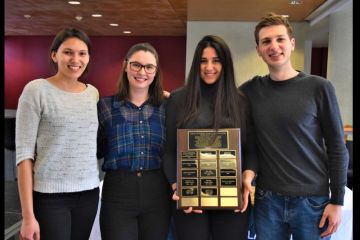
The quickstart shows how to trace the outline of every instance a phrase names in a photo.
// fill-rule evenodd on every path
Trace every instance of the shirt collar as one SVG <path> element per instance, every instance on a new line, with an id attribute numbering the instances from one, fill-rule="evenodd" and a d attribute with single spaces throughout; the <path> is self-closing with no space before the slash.
<path id="1" fill-rule="evenodd" d="M 141 108 L 146 105 L 149 104 L 152 97 L 150 96 L 141 106 L 137 106 L 131 102 L 127 99 L 123 100 L 119 100 L 117 95 L 115 95 L 113 101 L 113 106 L 114 108 L 118 108 L 122 106 L 124 106 L 132 108 L 137 108 L 141 107 Z"/>

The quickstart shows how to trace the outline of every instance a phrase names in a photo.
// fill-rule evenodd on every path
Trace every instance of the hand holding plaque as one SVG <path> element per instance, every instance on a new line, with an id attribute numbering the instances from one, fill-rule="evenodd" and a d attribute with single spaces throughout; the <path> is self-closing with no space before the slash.
<path id="1" fill-rule="evenodd" d="M 184 209 L 191 207 L 194 209 L 239 209 L 241 206 L 241 162 L 240 158 L 241 154 L 240 133 L 240 129 L 220 129 L 216 131 L 212 129 L 177 129 L 177 194 L 180 198 L 177 208 Z"/>

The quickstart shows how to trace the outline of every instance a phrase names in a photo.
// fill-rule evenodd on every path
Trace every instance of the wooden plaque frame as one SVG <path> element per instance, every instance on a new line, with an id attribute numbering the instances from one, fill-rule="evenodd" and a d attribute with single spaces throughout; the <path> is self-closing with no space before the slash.
<path id="1" fill-rule="evenodd" d="M 242 197 L 241 151 L 240 128 L 229 128 L 227 129 L 220 129 L 216 131 L 212 129 L 177 129 L 177 194 L 180 198 L 177 205 L 177 209 L 185 209 L 191 206 L 194 209 L 241 209 Z"/>

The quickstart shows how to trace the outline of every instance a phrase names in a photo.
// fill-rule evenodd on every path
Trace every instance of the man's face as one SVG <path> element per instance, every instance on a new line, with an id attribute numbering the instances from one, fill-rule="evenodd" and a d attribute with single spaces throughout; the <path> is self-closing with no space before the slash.
<path id="1" fill-rule="evenodd" d="M 289 37 L 286 27 L 283 25 L 275 25 L 271 26 L 262 28 L 259 32 L 259 43 L 256 48 L 259 56 L 261 56 L 270 69 L 280 69 L 284 67 L 291 67 L 290 56 L 295 47 L 295 39 Z"/>

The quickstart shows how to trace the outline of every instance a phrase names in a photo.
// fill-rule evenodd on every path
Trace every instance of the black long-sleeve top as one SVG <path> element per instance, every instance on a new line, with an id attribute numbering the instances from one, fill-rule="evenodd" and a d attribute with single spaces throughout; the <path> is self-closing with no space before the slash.
<path id="1" fill-rule="evenodd" d="M 342 205 L 344 197 L 348 162 L 348 154 L 344 141 L 343 127 L 334 89 L 330 81 L 320 77 L 306 74 L 301 71 L 296 77 L 283 81 L 272 81 L 268 75 L 264 77 L 257 76 L 239 87 L 247 96 L 249 100 L 255 128 L 258 150 L 258 162 L 250 160 L 247 166 L 254 170 L 258 167 L 256 185 L 263 189 L 274 191 L 285 195 L 298 196 L 328 195 L 331 187 L 331 203 Z"/>
<path id="2" fill-rule="evenodd" d="M 166 106 L 166 142 L 164 160 L 164 170 L 169 183 L 172 184 L 176 182 L 176 178 L 177 134 L 177 121 L 183 118 L 185 113 L 184 111 L 185 105 L 184 107 L 186 96 L 186 88 L 183 87 L 172 92 Z M 241 114 L 241 122 L 232 128 L 240 128 L 241 136 L 242 165 L 244 170 L 246 166 L 248 160 L 252 158 L 251 162 L 256 161 L 255 144 L 255 137 L 251 123 L 250 114 L 248 110 L 245 97 L 242 97 L 243 105 L 238 107 Z M 201 93 L 201 102 L 198 115 L 194 121 L 178 128 L 183 129 L 204 129 L 206 128 L 213 129 L 213 102 L 216 91 L 216 85 L 208 85 L 202 84 Z M 220 128 L 224 128 L 221 125 Z"/>

